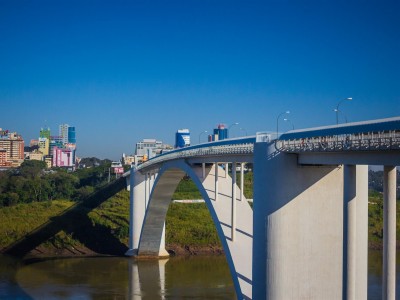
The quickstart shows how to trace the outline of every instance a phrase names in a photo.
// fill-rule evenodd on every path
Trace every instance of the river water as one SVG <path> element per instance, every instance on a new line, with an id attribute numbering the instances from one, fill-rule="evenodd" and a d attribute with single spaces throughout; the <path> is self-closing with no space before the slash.
<path id="1" fill-rule="evenodd" d="M 124 257 L 78 258 L 64 258 L 23 262 L 9 257 L 0 256 L 0 299 L 134 299 L 235 299 L 234 289 L 227 264 L 224 256 L 214 256 L 208 257 L 198 256 L 181 258 L 177 257 L 158 261 L 154 260 L 136 261 L 130 258 Z M 380 252 L 376 251 L 369 251 L 368 299 L 381 299 L 381 290 L 382 260 Z M 397 287 L 400 287 L 399 272 L 397 272 Z"/>

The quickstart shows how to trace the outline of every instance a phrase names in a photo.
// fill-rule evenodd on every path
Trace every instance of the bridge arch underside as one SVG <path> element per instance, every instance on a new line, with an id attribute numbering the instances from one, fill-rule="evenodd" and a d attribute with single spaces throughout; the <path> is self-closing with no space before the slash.
<path id="1" fill-rule="evenodd" d="M 232 177 L 225 171 L 226 163 L 221 165 L 208 163 L 203 165 L 198 163 L 191 165 L 181 159 L 163 164 L 154 183 L 142 227 L 138 249 L 138 256 L 149 256 L 158 257 L 168 253 L 164 250 L 165 221 L 166 215 L 174 192 L 181 179 L 186 173 L 192 179 L 198 188 L 210 212 L 226 255 L 227 260 L 232 276 L 233 281 L 238 298 L 252 299 L 252 263 L 251 259 L 252 247 L 252 236 L 253 224 L 252 209 L 236 184 L 232 184 Z M 237 207 L 237 215 L 232 214 L 233 206 Z M 236 200 L 232 202 L 232 194 L 236 195 Z M 232 238 L 232 230 L 234 226 L 235 238 Z M 232 218 L 236 218 L 236 222 L 232 222 Z M 232 189 L 237 190 L 233 193 Z"/>

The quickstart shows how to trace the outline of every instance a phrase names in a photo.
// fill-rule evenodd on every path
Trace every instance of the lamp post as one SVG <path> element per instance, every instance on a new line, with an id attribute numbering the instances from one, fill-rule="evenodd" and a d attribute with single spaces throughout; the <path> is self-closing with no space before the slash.
<path id="1" fill-rule="evenodd" d="M 245 132 L 245 136 L 247 136 L 247 130 L 243 128 L 240 128 L 240 130 Z"/>
<path id="2" fill-rule="evenodd" d="M 335 111 L 337 114 L 340 113 L 342 114 L 346 124 L 347 123 L 348 123 L 347 115 L 342 112 L 343 111 L 339 111 L 336 109 L 332 110 Z"/>
<path id="3" fill-rule="evenodd" d="M 278 138 L 278 131 L 279 133 L 278 129 L 279 123 L 279 119 L 282 115 L 286 114 L 290 114 L 290 111 L 286 111 L 281 113 L 277 116 L 276 128 L 276 132 L 277 134 L 276 138 Z"/>
<path id="4" fill-rule="evenodd" d="M 199 145 L 201 140 L 201 135 L 208 132 L 207 130 L 204 131 L 199 134 Z"/>
<path id="5" fill-rule="evenodd" d="M 240 123 L 236 122 L 232 124 L 228 127 L 228 137 L 229 139 L 229 134 L 230 128 L 236 125 L 240 125 L 238 124 Z"/>
<path id="6" fill-rule="evenodd" d="M 291 119 L 284 118 L 284 121 L 290 123 L 292 126 L 292 130 L 294 130 L 294 124 L 289 120 Z"/>
<path id="7" fill-rule="evenodd" d="M 339 107 L 342 102 L 347 101 L 351 101 L 352 99 L 352 97 L 347 97 L 349 98 L 342 99 L 342 100 L 338 102 L 336 109 L 333 110 L 336 112 L 336 124 L 339 124 Z"/>

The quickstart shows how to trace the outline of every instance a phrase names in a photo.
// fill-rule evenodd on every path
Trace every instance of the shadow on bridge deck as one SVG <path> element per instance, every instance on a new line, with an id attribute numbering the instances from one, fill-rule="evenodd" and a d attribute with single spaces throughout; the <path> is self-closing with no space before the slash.
<path id="1" fill-rule="evenodd" d="M 88 248 L 97 253 L 111 255 L 122 255 L 127 251 L 128 247 L 111 234 L 110 229 L 104 226 L 99 225 L 93 226 L 91 221 L 88 216 L 89 212 L 126 187 L 126 179 L 122 177 L 88 196 L 85 200 L 77 203 L 26 235 L 22 238 L 4 249 L 1 253 L 18 257 L 23 257 L 40 245 L 48 240 L 62 230 L 69 234 L 73 234 L 74 238 L 78 240 Z"/>

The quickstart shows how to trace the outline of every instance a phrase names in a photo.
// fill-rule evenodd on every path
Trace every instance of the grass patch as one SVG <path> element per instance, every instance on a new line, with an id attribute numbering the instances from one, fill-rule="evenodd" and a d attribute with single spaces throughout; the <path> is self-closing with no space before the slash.
<path id="1" fill-rule="evenodd" d="M 183 204 L 181 203 L 172 203 L 169 208 L 166 220 L 166 244 L 178 244 L 183 246 L 187 245 L 194 246 L 219 246 L 220 244 L 219 238 L 215 227 L 208 209 L 204 203 Z"/>

